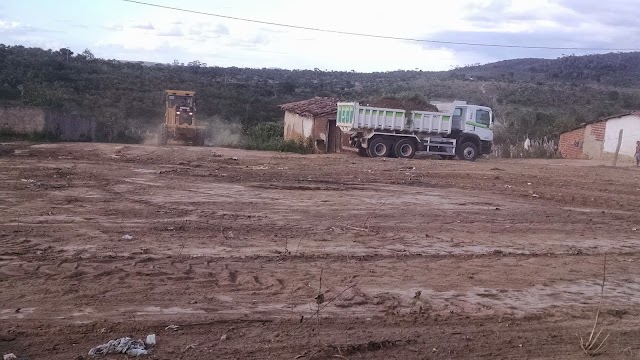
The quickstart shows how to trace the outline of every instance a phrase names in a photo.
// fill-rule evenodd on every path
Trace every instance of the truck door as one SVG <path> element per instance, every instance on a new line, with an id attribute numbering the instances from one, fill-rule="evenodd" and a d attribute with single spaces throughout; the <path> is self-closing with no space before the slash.
<path id="1" fill-rule="evenodd" d="M 465 128 L 464 121 L 466 113 L 465 110 L 467 109 L 460 107 L 456 107 L 453 112 L 452 121 L 452 129 L 455 130 L 464 130 Z"/>
<path id="2" fill-rule="evenodd" d="M 468 111 L 466 123 L 466 132 L 474 133 L 479 136 L 482 141 L 493 141 L 493 137 L 492 124 L 493 120 L 491 111 L 487 109 L 478 108 L 474 109 L 467 109 Z"/>

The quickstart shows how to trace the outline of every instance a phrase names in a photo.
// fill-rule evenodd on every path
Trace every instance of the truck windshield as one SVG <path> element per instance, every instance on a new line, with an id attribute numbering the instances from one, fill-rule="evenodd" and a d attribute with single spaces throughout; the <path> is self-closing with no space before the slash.
<path id="1" fill-rule="evenodd" d="M 476 123 L 483 125 L 490 126 L 491 122 L 491 116 L 489 111 L 485 110 L 477 110 L 476 113 Z"/>
<path id="2" fill-rule="evenodd" d="M 168 107 L 191 107 L 193 104 L 193 97 L 189 96 L 185 96 L 169 95 L 167 101 L 168 99 Z"/>

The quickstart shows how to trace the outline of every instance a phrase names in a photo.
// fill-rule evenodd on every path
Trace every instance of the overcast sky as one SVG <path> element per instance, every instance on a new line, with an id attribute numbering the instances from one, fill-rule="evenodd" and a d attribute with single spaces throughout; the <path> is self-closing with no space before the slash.
<path id="1" fill-rule="evenodd" d="M 66 46 L 78 53 L 88 47 L 97 57 L 170 63 L 175 59 L 185 62 L 196 60 L 219 66 L 258 67 L 272 67 L 292 69 L 352 70 L 365 72 L 403 69 L 447 70 L 454 66 L 525 57 L 556 58 L 566 54 L 584 55 L 595 51 L 549 50 L 535 50 L 436 44 L 360 37 L 325 33 L 244 22 L 150 7 L 117 0 L 0 0 L 0 43 L 58 49 Z M 398 37 L 445 41 L 557 47 L 640 48 L 640 7 L 637 0 L 401 0 L 380 2 L 351 0 L 325 0 L 321 1 L 291 0 L 195 0 L 186 1 L 143 0 L 152 3 L 237 17 L 301 26 Z"/>

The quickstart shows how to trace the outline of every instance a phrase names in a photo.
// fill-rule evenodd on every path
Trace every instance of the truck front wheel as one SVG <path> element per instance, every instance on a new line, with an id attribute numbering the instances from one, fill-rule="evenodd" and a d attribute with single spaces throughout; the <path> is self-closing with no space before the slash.
<path id="1" fill-rule="evenodd" d="M 414 158 L 417 148 L 415 141 L 408 139 L 401 139 L 395 143 L 394 148 L 394 152 L 397 158 Z"/>
<path id="2" fill-rule="evenodd" d="M 380 157 L 388 157 L 391 151 L 391 148 L 388 142 L 384 141 L 382 138 L 378 137 L 369 142 L 367 149 L 367 153 L 371 158 Z"/>
<path id="3" fill-rule="evenodd" d="M 469 142 L 466 142 L 461 145 L 457 150 L 457 155 L 459 159 L 464 160 L 471 161 L 475 161 L 477 158 L 479 154 L 479 150 L 477 145 L 473 143 Z"/>

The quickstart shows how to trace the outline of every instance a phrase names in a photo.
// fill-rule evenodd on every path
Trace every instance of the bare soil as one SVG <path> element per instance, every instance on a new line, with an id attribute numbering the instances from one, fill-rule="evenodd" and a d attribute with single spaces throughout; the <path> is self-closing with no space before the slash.
<path id="1" fill-rule="evenodd" d="M 640 356 L 640 171 L 630 166 L 610 167 L 587 161 L 545 160 L 480 160 L 476 162 L 361 158 L 352 153 L 308 156 L 204 147 L 12 143 L 0 147 L 0 353 L 12 352 L 24 359 L 87 359 L 89 348 L 126 335 L 141 338 L 155 332 L 158 343 L 149 359 L 351 359 L 584 358 L 578 336 L 588 336 L 598 304 L 605 251 L 608 259 L 601 317 L 604 333 L 612 332 L 603 358 L 636 359 Z M 324 300 L 319 307 L 315 301 L 320 292 Z"/>

